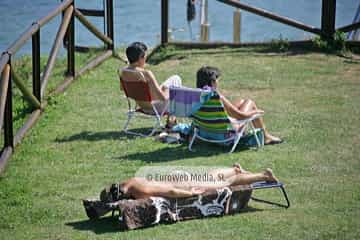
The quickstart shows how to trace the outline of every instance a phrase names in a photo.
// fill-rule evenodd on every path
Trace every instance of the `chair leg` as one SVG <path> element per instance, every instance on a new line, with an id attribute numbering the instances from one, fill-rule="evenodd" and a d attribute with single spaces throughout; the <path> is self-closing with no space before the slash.
<path id="1" fill-rule="evenodd" d="M 128 118 L 124 126 L 123 131 L 127 134 L 129 134 L 142 137 L 149 137 L 153 135 L 158 129 L 159 128 L 161 119 L 155 116 L 155 124 L 153 128 L 149 134 L 144 134 L 128 130 L 128 127 L 130 123 L 132 118 L 134 117 L 135 113 L 133 112 L 128 112 Z"/>
<path id="2" fill-rule="evenodd" d="M 126 134 L 128 131 L 128 126 L 132 117 L 133 117 L 133 113 L 132 112 L 128 112 L 127 116 L 128 114 L 128 116 L 127 120 L 123 128 L 123 130 Z"/>
<path id="3" fill-rule="evenodd" d="M 286 208 L 286 209 L 290 207 L 290 202 L 288 198 L 287 194 L 284 187 L 282 186 L 277 187 L 280 188 L 282 191 L 284 197 L 286 201 L 286 205 L 284 204 L 279 203 L 270 201 L 257 198 L 253 197 L 250 198 L 255 201 L 264 203 Z"/>
<path id="4" fill-rule="evenodd" d="M 190 142 L 188 147 L 189 151 L 193 151 L 192 148 L 192 146 L 197 136 L 197 133 L 198 131 L 195 127 L 194 129 L 194 133 L 192 138 Z"/>
<path id="5" fill-rule="evenodd" d="M 234 140 L 234 143 L 229 153 L 233 153 L 236 148 L 237 144 L 238 145 L 240 138 L 241 140 L 241 135 L 239 134 L 237 134 Z"/>
<path id="6" fill-rule="evenodd" d="M 256 130 L 252 122 L 250 122 L 250 125 L 255 135 L 255 137 L 257 144 L 257 149 L 258 149 L 263 145 L 265 145 L 261 143 L 256 133 Z"/>
<path id="7" fill-rule="evenodd" d="M 161 119 L 157 114 L 155 117 L 155 124 L 152 130 L 147 136 L 152 136 L 161 126 Z"/>

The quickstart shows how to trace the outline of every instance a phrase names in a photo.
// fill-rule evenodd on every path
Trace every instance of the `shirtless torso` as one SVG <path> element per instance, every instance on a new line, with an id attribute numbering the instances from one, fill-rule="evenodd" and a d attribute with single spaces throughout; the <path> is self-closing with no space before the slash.
<path id="1" fill-rule="evenodd" d="M 128 66 L 128 67 L 121 69 L 120 74 L 121 78 L 125 81 L 140 81 L 148 83 L 150 91 L 151 96 L 153 100 L 158 100 L 163 101 L 168 99 L 169 98 L 169 94 L 167 90 L 162 88 L 158 83 L 153 73 L 149 70 L 140 67 L 136 67 Z M 137 103 L 141 108 L 146 109 L 150 109 L 152 108 L 150 103 L 149 102 L 137 101 Z"/>

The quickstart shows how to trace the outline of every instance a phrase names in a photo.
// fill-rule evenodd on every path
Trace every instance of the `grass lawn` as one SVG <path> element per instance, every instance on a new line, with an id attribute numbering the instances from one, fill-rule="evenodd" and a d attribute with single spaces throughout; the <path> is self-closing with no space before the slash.
<path id="1" fill-rule="evenodd" d="M 278 54 L 252 48 L 234 49 L 223 48 L 208 50 L 186 50 L 174 49 L 159 54 L 153 59 L 156 64 L 148 66 L 161 82 L 175 72 L 182 77 L 185 85 L 195 87 L 195 71 L 204 64 L 218 67 L 224 72 L 220 86 L 231 99 L 242 98 L 252 98 L 266 112 L 265 121 L 271 132 L 284 138 L 285 144 L 266 146 L 259 150 L 238 150 L 230 155 L 226 153 L 227 148 L 199 143 L 195 145 L 196 152 L 190 153 L 185 145 L 168 145 L 157 142 L 152 138 L 136 138 L 125 135 L 121 132 L 125 119 L 127 104 L 119 90 L 117 69 L 124 65 L 115 59 L 109 60 L 77 80 L 66 92 L 51 99 L 51 103 L 39 121 L 13 155 L 4 174 L 0 178 L 0 239 L 254 239 L 360 239 L 360 176 L 360 134 L 360 60 L 310 52 Z M 145 229 L 123 232 L 118 231 L 116 221 L 109 216 L 94 222 L 88 220 L 82 206 L 81 199 L 96 195 L 105 185 L 132 177 L 139 167 L 153 165 L 178 165 L 195 166 L 200 165 L 229 166 L 237 161 L 248 170 L 260 171 L 267 167 L 271 167 L 280 180 L 285 183 L 292 206 L 288 210 L 252 202 L 248 204 L 255 210 L 232 216 L 187 221 L 169 225 L 160 225 Z M 280 193 L 273 190 L 262 190 L 256 195 L 276 200 Z M 146 122 L 139 121 L 136 127 L 146 127 Z M 54 78 L 61 76 L 60 71 L 55 73 Z"/>

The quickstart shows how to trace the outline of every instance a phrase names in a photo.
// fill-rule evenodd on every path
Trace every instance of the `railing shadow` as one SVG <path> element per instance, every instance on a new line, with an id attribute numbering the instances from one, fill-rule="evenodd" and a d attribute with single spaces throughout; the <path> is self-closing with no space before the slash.
<path id="1" fill-rule="evenodd" d="M 139 136 L 138 136 L 127 134 L 120 130 L 116 131 L 109 131 L 99 132 L 85 131 L 66 137 L 59 139 L 55 139 L 55 141 L 61 143 L 65 142 L 80 141 L 92 141 L 111 140 L 115 140 L 130 139 L 139 138 Z M 139 132 L 143 134 L 150 132 L 151 128 L 139 128 L 135 129 L 131 129 L 133 131 Z"/>

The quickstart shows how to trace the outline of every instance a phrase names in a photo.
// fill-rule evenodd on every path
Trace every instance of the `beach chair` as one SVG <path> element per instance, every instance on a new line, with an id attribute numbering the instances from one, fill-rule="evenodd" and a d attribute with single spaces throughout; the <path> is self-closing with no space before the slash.
<path id="1" fill-rule="evenodd" d="M 123 229 L 131 230 L 141 228 L 152 226 L 161 223 L 171 223 L 193 219 L 200 219 L 206 217 L 232 215 L 246 211 L 250 199 L 286 208 L 290 208 L 290 202 L 286 193 L 283 183 L 277 183 L 257 182 L 250 185 L 238 185 L 222 188 L 214 189 L 207 191 L 200 196 L 194 196 L 183 198 L 174 198 L 154 197 L 139 199 L 125 199 L 117 200 L 116 198 L 111 202 L 105 202 L 95 198 L 82 200 L 87 216 L 91 219 L 97 219 L 111 212 L 113 217 Z M 253 192 L 259 189 L 265 188 L 280 188 L 282 191 L 287 204 L 258 199 L 252 196 Z"/>
<path id="2" fill-rule="evenodd" d="M 160 130 L 163 126 L 161 122 L 162 117 L 167 114 L 168 106 L 168 101 L 153 100 L 150 89 L 148 84 L 142 72 L 126 68 L 122 69 L 122 73 L 127 72 L 131 72 L 131 78 L 125 79 L 119 72 L 121 86 L 125 93 L 126 98 L 128 102 L 127 120 L 124 126 L 123 130 L 125 133 L 145 137 L 152 136 L 156 131 Z M 131 121 L 136 115 L 146 116 L 152 118 L 154 121 L 152 128 L 148 134 L 145 134 L 138 132 L 128 130 L 128 127 Z M 147 103 L 150 107 L 147 109 L 142 108 L 136 103 L 139 102 Z M 162 105 L 162 109 L 159 110 L 155 105 Z"/>
<path id="3" fill-rule="evenodd" d="M 262 114 L 258 114 L 246 119 L 240 120 L 230 119 L 226 112 L 218 94 L 216 91 L 198 90 L 190 89 L 180 87 L 182 88 L 170 88 L 170 113 L 176 116 L 178 114 L 192 118 L 192 122 L 193 134 L 188 147 L 190 151 L 192 151 L 192 147 L 196 139 L 208 142 L 221 144 L 232 145 L 231 149 L 229 153 L 233 152 L 241 139 L 249 129 L 256 133 L 257 131 L 252 123 L 253 120 L 259 118 Z M 258 134 L 254 134 L 257 148 L 264 146 L 263 137 L 260 141 Z"/>

